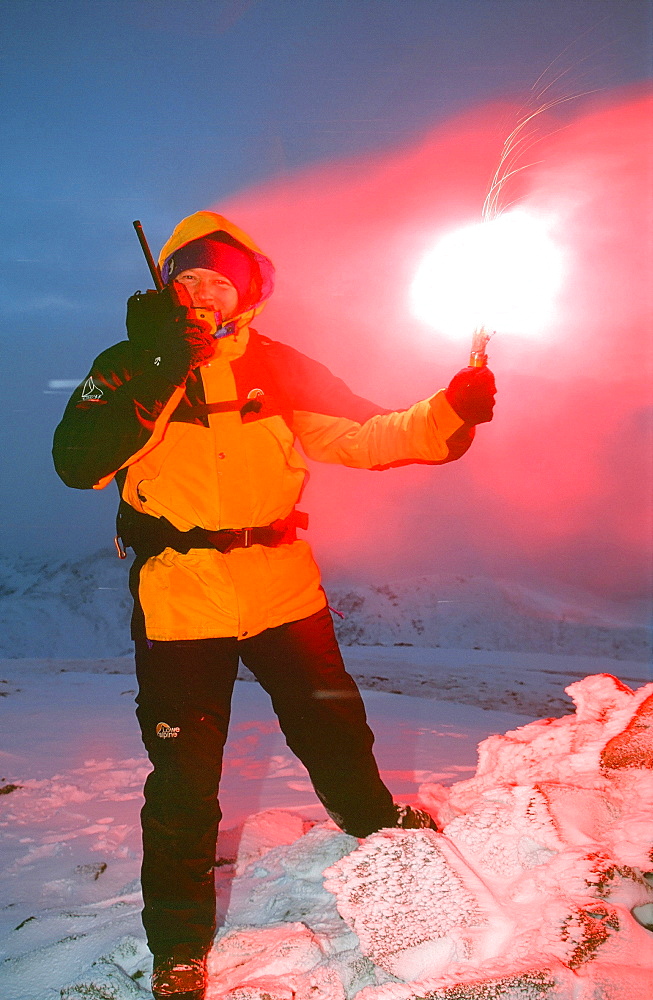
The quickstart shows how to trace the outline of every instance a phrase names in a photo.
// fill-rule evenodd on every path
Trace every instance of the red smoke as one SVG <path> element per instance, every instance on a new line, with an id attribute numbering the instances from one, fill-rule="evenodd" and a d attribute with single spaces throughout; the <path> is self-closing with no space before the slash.
<path id="1" fill-rule="evenodd" d="M 557 235 L 569 252 L 568 272 L 557 327 L 539 342 L 499 335 L 490 343 L 490 361 L 500 386 L 494 423 L 479 428 L 473 449 L 457 464 L 441 468 L 410 468 L 377 473 L 316 467 L 304 503 L 312 512 L 311 538 L 327 574 L 383 579 L 427 572 L 473 572 L 553 578 L 616 596 L 642 594 L 648 586 L 651 542 L 651 452 L 650 383 L 653 367 L 651 334 L 653 257 L 651 99 L 629 91 L 564 121 L 542 116 L 538 122 L 540 140 L 521 161 L 532 164 L 506 190 L 506 199 L 558 215 Z M 505 138 L 520 117 L 517 107 L 490 105 L 438 129 L 411 148 L 311 169 L 214 207 L 243 226 L 276 262 L 278 289 L 258 324 L 261 330 L 323 361 L 356 391 L 384 405 L 403 407 L 443 386 L 467 359 L 467 346 L 450 342 L 417 323 L 409 313 L 408 290 L 422 253 L 448 228 L 476 222 Z"/>

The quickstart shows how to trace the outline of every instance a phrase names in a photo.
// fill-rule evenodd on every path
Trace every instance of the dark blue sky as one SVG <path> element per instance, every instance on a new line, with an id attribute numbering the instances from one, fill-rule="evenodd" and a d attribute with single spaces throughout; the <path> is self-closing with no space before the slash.
<path id="1" fill-rule="evenodd" d="M 2 548 L 9 553 L 80 554 L 109 541 L 116 493 L 85 494 L 67 490 L 55 477 L 49 455 L 51 436 L 68 394 L 47 391 L 50 380 L 80 378 L 97 352 L 123 336 L 125 298 L 148 280 L 130 222 L 140 217 L 156 251 L 179 218 L 273 178 L 286 178 L 305 167 L 371 151 L 393 151 L 462 111 L 500 97 L 523 103 L 541 72 L 563 73 L 555 94 L 613 90 L 650 77 L 652 6 L 646 0 L 174 0 L 5 0 L 2 7 L 2 98 L 3 220 L 0 290 L 4 382 Z"/>

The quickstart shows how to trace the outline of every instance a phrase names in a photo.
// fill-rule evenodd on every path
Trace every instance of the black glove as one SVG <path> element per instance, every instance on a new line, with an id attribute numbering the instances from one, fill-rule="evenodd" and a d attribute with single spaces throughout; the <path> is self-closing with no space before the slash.
<path id="1" fill-rule="evenodd" d="M 144 293 L 138 292 L 128 299 L 126 324 L 129 340 L 142 355 L 146 368 L 151 365 L 173 384 L 183 385 L 191 369 L 198 367 L 212 357 L 215 349 L 215 340 L 208 325 L 189 314 L 190 299 L 185 289 L 170 285 L 159 291 L 148 290 Z M 188 298 L 187 302 L 182 301 L 182 296 Z"/>
<path id="2" fill-rule="evenodd" d="M 461 370 L 454 376 L 445 392 L 447 400 L 456 413 L 468 424 L 474 425 L 492 420 L 496 386 L 493 373 L 486 366 L 480 367 L 470 367 Z"/>

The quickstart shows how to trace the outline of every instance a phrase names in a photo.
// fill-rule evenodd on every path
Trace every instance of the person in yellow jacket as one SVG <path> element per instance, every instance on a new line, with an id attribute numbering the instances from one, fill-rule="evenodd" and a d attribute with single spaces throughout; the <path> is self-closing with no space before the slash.
<path id="1" fill-rule="evenodd" d="M 214 860 L 219 819 L 218 790 L 233 688 L 240 658 L 269 693 L 288 745 L 306 766 L 319 799 L 342 830 L 361 838 L 383 827 L 434 826 L 427 813 L 395 803 L 381 779 L 372 751 L 373 738 L 355 682 L 345 670 L 310 544 L 296 534 L 307 527 L 307 516 L 296 509 L 308 474 L 297 444 L 309 459 L 378 471 L 412 462 L 442 464 L 459 458 L 471 444 L 475 425 L 492 419 L 495 385 L 488 368 L 462 370 L 446 388 L 402 411 L 389 411 L 353 393 L 323 365 L 255 331 L 250 324 L 274 290 L 274 266 L 245 233 L 217 213 L 199 211 L 179 224 L 159 255 L 164 290 L 133 295 L 127 307 L 128 339 L 103 352 L 69 402 L 55 436 L 53 452 L 57 472 L 70 487 L 99 489 L 115 478 L 120 490 L 118 536 L 137 553 L 129 578 L 135 606 L 132 622 L 138 683 L 137 714 L 153 770 L 147 779 L 143 812 L 143 920 L 154 961 L 154 997 L 202 998 L 206 987 L 205 958 L 215 931 Z"/>

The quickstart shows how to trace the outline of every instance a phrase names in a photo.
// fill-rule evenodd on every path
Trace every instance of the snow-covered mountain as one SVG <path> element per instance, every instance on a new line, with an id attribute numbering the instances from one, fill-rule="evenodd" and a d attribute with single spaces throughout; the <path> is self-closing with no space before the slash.
<path id="1" fill-rule="evenodd" d="M 638 606 L 611 606 L 589 595 L 576 593 L 563 596 L 513 582 L 477 576 L 431 575 L 374 586 L 328 587 L 330 604 L 346 616 L 335 626 L 343 645 L 409 645 L 433 648 L 494 650 L 575 654 L 635 660 L 649 660 L 651 636 Z"/>
<path id="2" fill-rule="evenodd" d="M 345 646 L 397 646 L 560 653 L 648 661 L 651 654 L 651 634 L 640 604 L 611 605 L 591 595 L 530 588 L 518 583 L 473 576 L 434 575 L 377 584 L 326 584 L 329 602 L 336 611 L 335 622 L 340 641 Z M 0 560 L 0 657 L 78 658 L 127 656 L 131 652 L 129 633 L 130 601 L 127 584 L 127 563 L 117 559 L 114 550 L 103 549 L 75 561 L 51 562 Z"/>
<path id="3" fill-rule="evenodd" d="M 131 601 L 128 589 L 126 562 L 120 560 L 107 548 L 75 561 L 51 562 L 26 561 L 18 564 L 7 559 L 0 559 L 0 655 L 11 658 L 17 657 L 78 658 L 128 655 L 132 650 L 129 632 Z"/>

